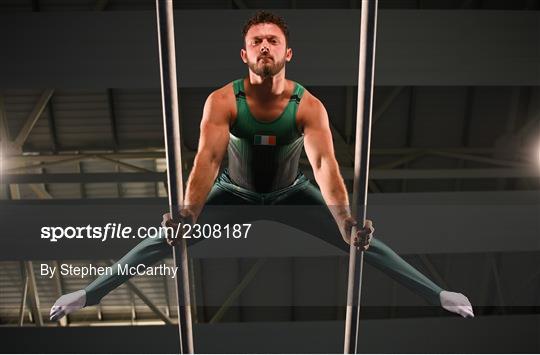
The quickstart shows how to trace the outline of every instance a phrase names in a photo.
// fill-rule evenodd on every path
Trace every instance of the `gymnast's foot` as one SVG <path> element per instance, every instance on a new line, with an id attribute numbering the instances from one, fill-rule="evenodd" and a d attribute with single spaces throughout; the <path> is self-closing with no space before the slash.
<path id="1" fill-rule="evenodd" d="M 69 314 L 84 307 L 86 303 L 86 290 L 78 290 L 78 291 L 63 295 L 59 298 L 57 300 L 50 310 L 50 320 L 56 321 Z"/>
<path id="2" fill-rule="evenodd" d="M 458 314 L 465 318 L 473 318 L 474 316 L 472 306 L 470 302 L 466 296 L 460 293 L 451 292 L 447 291 L 442 291 L 439 295 L 441 304 L 444 309 L 450 312 Z"/>

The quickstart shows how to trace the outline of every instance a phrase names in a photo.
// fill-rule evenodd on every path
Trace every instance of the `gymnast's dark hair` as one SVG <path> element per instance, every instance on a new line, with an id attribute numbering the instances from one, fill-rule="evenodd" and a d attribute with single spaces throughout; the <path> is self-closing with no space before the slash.
<path id="1" fill-rule="evenodd" d="M 247 33 L 252 26 L 257 25 L 263 23 L 269 23 L 274 24 L 280 28 L 284 34 L 286 39 L 287 47 L 289 43 L 289 32 L 288 25 L 282 17 L 267 11 L 261 10 L 256 12 L 253 16 L 246 21 L 242 30 L 243 40 L 245 44 L 245 38 Z"/>

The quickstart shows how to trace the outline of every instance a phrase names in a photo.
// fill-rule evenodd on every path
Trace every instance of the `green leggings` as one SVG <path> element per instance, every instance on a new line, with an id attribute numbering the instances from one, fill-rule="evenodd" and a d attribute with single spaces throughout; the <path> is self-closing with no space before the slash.
<path id="1" fill-rule="evenodd" d="M 243 223 L 263 218 L 257 209 L 252 209 L 253 215 L 243 209 L 241 220 L 237 220 L 239 214 L 234 214 L 234 206 L 248 205 L 289 206 L 302 206 L 297 210 L 302 211 L 301 218 L 285 208 L 286 213 L 280 213 L 280 208 L 265 210 L 264 219 L 277 221 L 304 231 L 348 252 L 350 247 L 343 240 L 335 222 L 327 207 L 319 190 L 306 178 L 300 172 L 294 184 L 286 188 L 269 193 L 256 193 L 235 185 L 230 179 L 225 170 L 215 182 L 199 219 L 198 223 L 230 223 L 232 215 L 237 218 L 234 223 Z M 379 239 L 373 238 L 369 248 L 364 254 L 365 261 L 384 272 L 402 284 L 417 292 L 433 305 L 440 305 L 439 294 L 443 289 L 437 285 L 410 265 Z M 143 264 L 149 266 L 164 258 L 172 257 L 172 249 L 163 238 L 147 238 L 138 244 L 121 259 L 116 263 L 134 265 Z M 129 279 L 129 275 L 119 275 L 113 272 L 113 275 L 104 275 L 99 277 L 85 288 L 86 294 L 86 306 L 98 304 L 103 297 Z M 212 206 L 230 205 L 217 211 Z M 201 239 L 188 239 L 189 246 Z M 117 271 L 116 264 L 111 270 Z M 230 212 L 223 213 L 228 207 Z"/>

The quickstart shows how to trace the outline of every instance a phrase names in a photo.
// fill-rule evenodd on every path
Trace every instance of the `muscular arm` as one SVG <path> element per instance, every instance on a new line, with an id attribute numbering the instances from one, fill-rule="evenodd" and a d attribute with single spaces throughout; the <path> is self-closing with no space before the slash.
<path id="1" fill-rule="evenodd" d="M 308 93 L 299 112 L 304 132 L 304 142 L 306 152 L 314 173 L 315 179 L 320 188 L 322 195 L 343 235 L 346 218 L 351 218 L 347 191 L 342 177 L 340 173 L 338 164 L 335 158 L 332 139 L 327 112 L 321 102 L 313 96 Z"/>
<path id="2" fill-rule="evenodd" d="M 184 201 L 183 215 L 190 215 L 195 222 L 203 207 L 209 192 L 218 173 L 221 162 L 226 151 L 229 139 L 229 125 L 231 113 L 227 105 L 227 98 L 223 88 L 209 95 L 204 107 L 203 115 L 200 127 L 200 134 L 198 150 L 195 158 L 193 167 L 188 180 Z"/>

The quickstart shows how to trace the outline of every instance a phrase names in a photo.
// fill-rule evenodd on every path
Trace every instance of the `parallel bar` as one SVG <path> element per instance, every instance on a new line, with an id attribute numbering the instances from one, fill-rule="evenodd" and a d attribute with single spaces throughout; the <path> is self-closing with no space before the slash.
<path id="1" fill-rule="evenodd" d="M 363 225 L 366 217 L 368 179 L 369 173 L 369 160 L 374 78 L 376 31 L 378 0 L 364 0 L 361 4 L 360 41 L 358 80 L 357 117 L 354 174 L 351 212 L 358 222 Z M 358 337 L 360 310 L 362 274 L 363 268 L 363 252 L 359 252 L 355 246 L 351 244 L 349 254 L 349 268 L 345 328 L 344 353 L 359 353 Z M 356 228 L 353 228 L 352 233 L 356 233 Z"/>
<path id="2" fill-rule="evenodd" d="M 160 69 L 165 142 L 167 162 L 167 181 L 170 213 L 173 218 L 179 215 L 180 206 L 183 202 L 183 191 L 180 120 L 177 86 L 174 28 L 172 0 L 156 0 Z M 178 304 L 178 322 L 181 353 L 194 353 L 191 308 L 187 247 L 185 239 L 181 238 L 173 249 L 173 257 L 175 266 L 182 272 L 182 279 L 176 279 L 176 293 Z"/>

